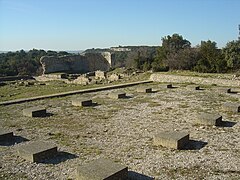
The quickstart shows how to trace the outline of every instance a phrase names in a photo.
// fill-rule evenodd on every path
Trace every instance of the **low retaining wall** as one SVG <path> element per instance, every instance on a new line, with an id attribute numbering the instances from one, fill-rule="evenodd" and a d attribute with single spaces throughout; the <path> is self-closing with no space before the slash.
<path id="1" fill-rule="evenodd" d="M 200 77 L 184 76 L 176 75 L 172 75 L 156 73 L 150 76 L 150 80 L 154 81 L 155 82 L 163 82 L 180 83 L 187 83 L 204 84 L 209 85 L 216 84 L 219 86 L 229 86 L 236 87 L 240 85 L 240 80 L 233 79 L 235 80 L 228 79 L 214 78 Z"/>
<path id="2" fill-rule="evenodd" d="M 100 87 L 88 89 L 81 90 L 71 91 L 60 93 L 48 95 L 40 96 L 35 97 L 27 98 L 12 100 L 8 101 L 0 102 L 0 105 L 8 105 L 20 103 L 32 101 L 49 98 L 60 97 L 77 94 L 89 93 L 94 92 L 100 91 L 113 89 L 122 88 L 130 86 L 138 85 L 141 84 L 150 83 L 153 81 L 148 80 L 146 81 L 141 81 L 129 83 L 123 84 L 114 85 L 110 86 Z"/>

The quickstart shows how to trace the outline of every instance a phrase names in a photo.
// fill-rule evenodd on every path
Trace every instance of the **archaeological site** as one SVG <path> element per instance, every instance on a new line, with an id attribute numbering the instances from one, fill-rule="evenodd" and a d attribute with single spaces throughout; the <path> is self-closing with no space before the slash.
<path id="1" fill-rule="evenodd" d="M 109 62 L 101 58 L 99 62 L 91 65 L 87 63 L 91 61 L 92 56 L 73 56 L 69 58 L 63 56 L 57 60 L 52 57 L 44 57 L 40 59 L 44 69 L 44 75 L 25 80 L 2 80 L 0 110 L 1 117 L 0 126 L 0 179 L 77 179 L 84 180 L 107 179 L 122 179 L 139 180 L 164 179 L 238 179 L 240 175 L 240 105 L 239 101 L 240 87 L 240 80 L 228 74 L 200 74 L 194 75 L 189 74 L 173 73 L 130 72 L 123 68 L 119 71 L 107 71 L 110 67 Z M 83 74 L 77 74 L 81 70 L 77 64 L 82 65 L 89 70 Z M 69 70 L 74 71 L 69 75 Z"/>

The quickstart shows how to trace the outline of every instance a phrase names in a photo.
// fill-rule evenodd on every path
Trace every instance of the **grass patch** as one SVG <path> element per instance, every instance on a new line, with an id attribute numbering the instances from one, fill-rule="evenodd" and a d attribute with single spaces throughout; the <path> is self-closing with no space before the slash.
<path id="1" fill-rule="evenodd" d="M 61 81 L 50 81 L 45 83 L 47 84 L 45 85 L 40 85 L 39 83 L 35 83 L 35 85 L 27 85 L 29 86 L 22 85 L 15 83 L 14 85 L 12 82 L 6 83 L 8 84 L 4 86 L 0 86 L 0 92 L 1 96 L 0 97 L 0 101 L 5 101 L 23 98 L 27 98 L 32 97 L 46 95 L 71 91 L 80 90 L 91 88 L 102 87 L 107 86 L 103 84 L 92 84 L 84 86 L 85 85 L 73 84 L 66 84 L 65 82 Z M 138 75 L 134 76 L 127 80 L 123 79 L 121 79 L 118 81 L 113 82 L 107 85 L 115 85 L 119 84 L 124 83 L 127 81 L 128 83 L 137 81 L 148 80 L 150 76 L 150 73 L 141 73 Z"/>

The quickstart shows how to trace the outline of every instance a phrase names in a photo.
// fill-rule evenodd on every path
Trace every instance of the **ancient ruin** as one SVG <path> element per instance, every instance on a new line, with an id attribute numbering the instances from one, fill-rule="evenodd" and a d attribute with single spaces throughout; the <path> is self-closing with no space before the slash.
<path id="1" fill-rule="evenodd" d="M 83 107 L 88 106 L 92 106 L 93 102 L 92 104 L 92 100 L 88 99 L 84 99 L 78 98 L 77 99 L 73 99 L 72 101 L 72 105 L 75 106 L 82 106 Z"/>
<path id="2" fill-rule="evenodd" d="M 170 148 L 177 149 L 183 149 L 189 141 L 189 134 L 186 132 L 176 132 L 172 131 L 174 132 L 161 132 L 155 135 L 153 140 L 153 144 L 157 146 L 159 145 Z"/>
<path id="3" fill-rule="evenodd" d="M 110 93 L 108 96 L 113 99 L 114 99 L 126 98 L 126 93 L 122 92 L 112 92 L 114 93 Z"/>
<path id="4" fill-rule="evenodd" d="M 107 159 L 98 159 L 85 165 L 79 166 L 77 169 L 77 179 L 80 180 L 102 180 L 106 179 L 119 180 L 124 180 L 128 179 L 128 167 Z"/>
<path id="5" fill-rule="evenodd" d="M 152 88 L 140 87 L 138 87 L 137 90 L 137 92 L 144 93 L 151 93 L 152 92 Z"/>
<path id="6" fill-rule="evenodd" d="M 53 144 L 48 142 L 38 141 L 34 141 L 36 142 L 31 142 L 27 144 L 21 145 L 18 149 L 18 154 L 23 158 L 29 161 L 34 162 L 42 162 L 46 159 L 48 159 L 54 157 L 57 153 L 57 147 Z"/>
<path id="7" fill-rule="evenodd" d="M 238 103 L 232 103 L 226 102 L 228 103 L 224 103 L 222 107 L 224 109 L 222 110 L 228 111 L 233 113 L 237 113 L 240 112 L 240 104 Z"/>
<path id="8" fill-rule="evenodd" d="M 30 107 L 32 108 L 28 108 L 23 110 L 23 114 L 24 116 L 33 117 L 45 117 L 46 115 L 46 109 L 43 107 Z"/>
<path id="9" fill-rule="evenodd" d="M 197 123 L 207 125 L 218 126 L 222 124 L 222 116 L 217 114 L 211 113 L 200 113 L 198 116 L 196 121 Z"/>
<path id="10" fill-rule="evenodd" d="M 63 56 L 59 57 L 51 56 L 45 56 L 41 57 L 40 62 L 42 65 L 43 70 L 43 74 L 55 73 L 59 72 L 78 73 L 83 73 L 90 72 L 98 70 L 106 71 L 110 69 L 111 63 L 102 54 L 94 53 L 88 53 L 84 55 L 79 55 Z"/>

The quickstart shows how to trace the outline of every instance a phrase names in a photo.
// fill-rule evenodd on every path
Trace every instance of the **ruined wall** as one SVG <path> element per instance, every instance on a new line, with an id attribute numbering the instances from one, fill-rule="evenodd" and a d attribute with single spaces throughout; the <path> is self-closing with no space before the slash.
<path id="1" fill-rule="evenodd" d="M 181 83 L 188 83 L 203 84 L 207 84 L 209 85 L 216 84 L 220 86 L 240 86 L 240 80 L 236 79 L 224 79 L 220 78 L 202 77 L 185 76 L 177 75 L 172 75 L 159 73 L 155 73 L 150 76 L 150 80 L 151 80 L 155 82 Z"/>
<path id="2" fill-rule="evenodd" d="M 100 54 L 96 54 L 88 53 L 90 54 L 80 55 L 63 56 L 59 57 L 49 56 L 44 56 L 40 58 L 40 62 L 42 65 L 43 70 L 43 74 L 54 73 L 58 72 L 79 73 L 84 73 L 98 70 L 107 71 L 108 71 L 110 67 L 110 63 Z"/>

